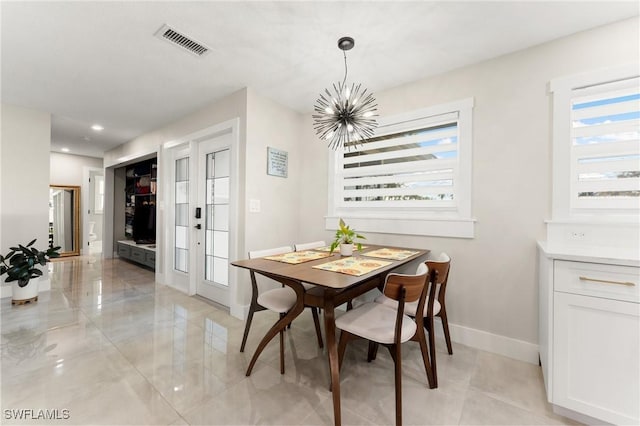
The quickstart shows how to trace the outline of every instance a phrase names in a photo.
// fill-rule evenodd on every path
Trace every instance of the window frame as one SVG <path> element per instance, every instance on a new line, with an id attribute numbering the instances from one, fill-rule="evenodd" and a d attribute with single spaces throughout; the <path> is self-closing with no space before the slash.
<path id="1" fill-rule="evenodd" d="M 640 76 L 639 64 L 636 62 L 551 80 L 549 84 L 549 91 L 552 95 L 553 110 L 551 115 L 552 121 L 552 216 L 554 221 L 577 221 L 594 220 L 600 222 L 637 222 L 640 209 L 619 208 L 615 207 L 607 208 L 600 207 L 594 208 L 582 207 L 573 201 L 573 183 L 572 173 L 574 169 L 572 142 L 572 103 L 574 90 L 593 87 Z"/>
<path id="2" fill-rule="evenodd" d="M 451 114 L 457 114 L 458 137 L 457 148 L 457 163 L 454 173 L 454 194 L 455 206 L 446 208 L 438 207 L 395 207 L 389 206 L 372 208 L 368 207 L 345 207 L 340 205 L 341 196 L 343 189 L 342 180 L 340 174 L 342 161 L 345 151 L 328 151 L 328 213 L 325 219 L 326 230 L 335 230 L 340 217 L 358 231 L 366 232 L 468 238 L 474 238 L 475 219 L 471 215 L 472 141 L 472 115 L 474 103 L 473 97 L 460 100 L 403 113 L 379 118 L 374 137 L 417 129 L 438 123 Z"/>

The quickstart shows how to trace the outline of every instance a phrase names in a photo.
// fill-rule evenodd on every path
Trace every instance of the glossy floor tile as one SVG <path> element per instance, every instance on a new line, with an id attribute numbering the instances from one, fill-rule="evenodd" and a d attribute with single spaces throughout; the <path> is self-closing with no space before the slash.
<path id="1" fill-rule="evenodd" d="M 122 260 L 101 260 L 95 257 L 76 257 L 49 263 L 52 290 L 41 294 L 36 304 L 12 307 L 9 297 L 0 301 L 1 327 L 1 404 L 3 424 L 97 424 L 122 425 L 137 424 L 188 425 L 333 425 L 333 408 L 329 385 L 326 353 L 318 347 L 311 316 L 305 311 L 285 334 L 285 375 L 280 375 L 278 338 L 269 343 L 248 378 L 244 372 L 260 339 L 278 317 L 268 311 L 255 314 L 245 354 L 239 352 L 245 322 L 230 316 L 225 310 L 198 297 L 190 297 L 154 282 L 154 273 Z M 553 414 L 546 400 L 539 367 L 454 343 L 454 356 L 447 355 L 444 341 L 437 341 L 439 388 L 428 390 L 418 345 L 408 341 L 403 347 L 403 417 L 406 425 L 505 424 L 576 424 L 570 420 Z M 366 363 L 366 343 L 356 341 L 348 345 L 341 376 L 342 419 L 344 425 L 386 425 L 394 423 L 394 388 L 393 361 L 382 347 L 375 362 Z"/>

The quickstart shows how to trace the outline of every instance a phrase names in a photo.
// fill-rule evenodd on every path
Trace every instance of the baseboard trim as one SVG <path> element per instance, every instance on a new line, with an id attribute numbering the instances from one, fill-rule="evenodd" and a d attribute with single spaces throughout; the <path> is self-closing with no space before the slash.
<path id="1" fill-rule="evenodd" d="M 554 413 L 571 419 L 586 425 L 599 426 L 608 425 L 612 424 L 584 414 L 556 405 L 552 405 Z"/>
<path id="2" fill-rule="evenodd" d="M 449 328 L 452 341 L 471 347 L 511 358 L 538 365 L 539 355 L 539 345 L 520 340 L 492 333 L 455 324 L 449 323 Z M 437 336 L 443 337 L 444 335 L 440 318 L 436 317 L 434 321 L 434 326 Z"/>

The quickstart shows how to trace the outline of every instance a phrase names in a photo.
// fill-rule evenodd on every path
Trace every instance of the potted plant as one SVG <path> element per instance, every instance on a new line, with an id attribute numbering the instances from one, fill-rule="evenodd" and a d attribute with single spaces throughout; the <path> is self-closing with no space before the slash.
<path id="1" fill-rule="evenodd" d="M 335 239 L 332 243 L 330 249 L 331 254 L 338 247 L 340 247 L 340 253 L 344 256 L 351 256 L 353 251 L 354 244 L 357 244 L 357 250 L 361 250 L 362 246 L 360 242 L 356 243 L 355 239 L 366 239 L 365 237 L 359 234 L 353 229 L 346 225 L 342 218 L 340 219 L 338 228 L 335 235 Z"/>
<path id="2" fill-rule="evenodd" d="M 12 304 L 18 303 L 20 304 L 29 301 L 37 301 L 38 289 L 38 283 L 33 283 L 29 287 L 30 280 L 42 276 L 42 272 L 38 267 L 45 266 L 48 261 L 49 263 L 51 258 L 56 258 L 61 255 L 57 252 L 61 247 L 54 247 L 50 248 L 46 251 L 42 251 L 32 247 L 36 240 L 36 238 L 25 246 L 21 245 L 17 247 L 10 247 L 10 252 L 5 256 L 0 255 L 0 276 L 7 274 L 6 283 L 12 282 Z"/>

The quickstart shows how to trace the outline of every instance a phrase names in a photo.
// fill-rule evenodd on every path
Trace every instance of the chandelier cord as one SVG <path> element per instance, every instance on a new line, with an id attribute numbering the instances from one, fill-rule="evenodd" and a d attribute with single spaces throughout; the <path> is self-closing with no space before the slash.
<path id="1" fill-rule="evenodd" d="M 347 64 L 346 51 L 343 50 L 344 59 L 345 69 L 345 73 L 342 85 L 344 88 L 345 82 L 346 84 L 347 74 Z"/>

